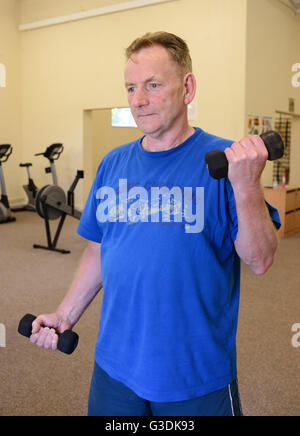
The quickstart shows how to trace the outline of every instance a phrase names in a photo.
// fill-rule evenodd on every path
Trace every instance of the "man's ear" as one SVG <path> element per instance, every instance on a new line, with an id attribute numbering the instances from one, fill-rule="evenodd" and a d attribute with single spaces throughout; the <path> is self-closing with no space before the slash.
<path id="1" fill-rule="evenodd" d="M 196 79 L 193 73 L 189 73 L 184 76 L 184 87 L 185 91 L 184 102 L 186 105 L 190 104 L 193 100 L 195 96 L 196 92 Z"/>

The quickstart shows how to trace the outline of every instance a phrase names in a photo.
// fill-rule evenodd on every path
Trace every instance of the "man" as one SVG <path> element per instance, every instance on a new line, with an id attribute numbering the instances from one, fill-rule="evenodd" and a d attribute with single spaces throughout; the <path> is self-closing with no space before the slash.
<path id="1" fill-rule="evenodd" d="M 198 128 L 191 127 L 188 122 L 187 108 L 195 96 L 196 82 L 187 45 L 181 38 L 169 33 L 159 32 L 136 39 L 127 50 L 125 81 L 130 106 L 137 125 L 145 135 L 139 140 L 116 148 L 106 155 L 100 165 L 78 228 L 79 234 L 91 241 L 84 254 L 81 265 L 69 292 L 55 314 L 39 316 L 33 324 L 31 341 L 46 348 L 56 349 L 57 339 L 54 329 L 61 332 L 74 326 L 99 289 L 103 287 L 100 329 L 95 354 L 95 365 L 89 400 L 89 415 L 119 416 L 164 415 L 168 416 L 189 415 L 233 416 L 242 414 L 238 395 L 235 340 L 237 327 L 241 258 L 255 274 L 264 274 L 272 264 L 277 246 L 276 226 L 280 225 L 277 211 L 264 202 L 260 179 L 269 154 L 259 136 L 249 136 L 236 143 L 209 134 Z M 205 152 L 217 148 L 224 149 L 229 162 L 228 178 L 217 181 L 210 177 L 205 165 Z"/>

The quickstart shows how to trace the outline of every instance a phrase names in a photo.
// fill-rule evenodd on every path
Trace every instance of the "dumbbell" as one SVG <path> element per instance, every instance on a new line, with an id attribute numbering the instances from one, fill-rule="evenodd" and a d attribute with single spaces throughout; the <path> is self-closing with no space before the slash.
<path id="1" fill-rule="evenodd" d="M 60 351 L 68 355 L 73 353 L 77 347 L 79 340 L 79 336 L 74 332 L 70 330 L 66 330 L 61 334 L 57 332 L 56 333 L 59 337 L 57 348 Z M 32 324 L 36 317 L 36 316 L 30 314 L 26 314 L 21 320 L 19 324 L 18 331 L 20 334 L 28 338 L 31 336 L 32 328 Z"/>
<path id="2" fill-rule="evenodd" d="M 226 156 L 224 152 L 218 149 L 211 151 L 206 153 L 205 160 L 210 176 L 216 179 L 220 179 L 226 177 L 228 174 L 228 162 Z M 264 143 L 268 151 L 268 160 L 273 161 L 279 159 L 283 156 L 284 152 L 284 145 L 281 136 L 277 132 L 273 131 L 269 131 L 264 133 L 260 136 Z"/>

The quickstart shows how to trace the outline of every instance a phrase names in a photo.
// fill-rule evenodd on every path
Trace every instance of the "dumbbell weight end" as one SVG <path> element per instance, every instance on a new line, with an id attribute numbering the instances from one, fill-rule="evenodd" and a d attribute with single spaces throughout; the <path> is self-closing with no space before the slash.
<path id="1" fill-rule="evenodd" d="M 281 137 L 277 132 L 273 131 L 269 131 L 264 133 L 260 136 L 264 143 L 267 149 L 268 153 L 268 160 L 270 161 L 274 161 L 279 159 L 283 156 L 284 152 L 284 145 Z"/>
<path id="2" fill-rule="evenodd" d="M 228 173 L 228 162 L 226 156 L 224 152 L 218 149 L 206 153 L 205 157 L 205 161 L 207 165 L 210 176 L 216 179 L 227 177 Z M 264 142 L 266 147 L 268 151 L 268 160 L 273 161 L 279 159 L 283 156 L 284 152 L 284 145 L 281 136 L 277 132 L 273 131 L 269 131 L 262 134 L 261 137 Z"/>
<path id="3" fill-rule="evenodd" d="M 79 340 L 79 336 L 74 332 L 70 330 L 67 330 L 61 334 L 57 333 L 59 337 L 57 348 L 60 351 L 68 355 L 73 353 L 77 347 Z M 30 338 L 32 330 L 32 324 L 36 317 L 36 316 L 30 314 L 26 314 L 21 320 L 18 327 L 18 333 L 25 337 Z"/>

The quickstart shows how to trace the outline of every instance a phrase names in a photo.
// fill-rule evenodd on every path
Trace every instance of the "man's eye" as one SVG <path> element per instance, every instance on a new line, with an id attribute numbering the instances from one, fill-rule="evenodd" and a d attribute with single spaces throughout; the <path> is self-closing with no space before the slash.
<path id="1" fill-rule="evenodd" d="M 152 83 L 150 84 L 151 88 L 155 89 L 158 88 L 158 84 L 156 83 Z"/>
<path id="2" fill-rule="evenodd" d="M 134 87 L 131 87 L 127 88 L 128 93 L 133 93 L 134 91 Z"/>

